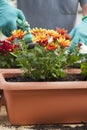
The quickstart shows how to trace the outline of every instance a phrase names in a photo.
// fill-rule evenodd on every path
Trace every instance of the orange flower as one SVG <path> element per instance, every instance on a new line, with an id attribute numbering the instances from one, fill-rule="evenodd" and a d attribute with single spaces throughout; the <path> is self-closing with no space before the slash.
<path id="1" fill-rule="evenodd" d="M 69 34 L 67 33 L 68 31 L 63 28 L 64 29 L 57 28 L 56 31 L 63 36 L 66 40 L 70 40 L 71 38 Z"/>
<path id="2" fill-rule="evenodd" d="M 50 51 L 55 50 L 58 48 L 58 44 L 52 43 L 51 43 L 47 45 L 46 48 L 48 50 L 52 50 Z"/>
<path id="3" fill-rule="evenodd" d="M 7 40 L 12 42 L 13 40 L 14 42 L 15 38 L 22 39 L 26 33 L 27 32 L 23 32 L 20 28 L 19 30 L 14 30 L 12 33 L 11 37 L 8 37 Z"/>
<path id="4" fill-rule="evenodd" d="M 71 41 L 70 40 L 66 40 L 62 37 L 61 36 L 58 40 L 58 42 L 61 46 L 65 47 L 69 47 L 71 43 Z"/>
<path id="5" fill-rule="evenodd" d="M 45 46 L 45 44 L 48 44 L 48 36 L 47 38 L 45 34 L 40 35 L 42 34 L 40 34 L 36 36 L 33 40 L 33 42 L 39 43 L 40 45 Z"/>
<path id="6" fill-rule="evenodd" d="M 47 46 L 45 47 L 50 50 L 53 49 L 54 51 L 57 46 L 58 43 L 60 46 L 65 47 L 69 47 L 71 43 L 71 39 L 69 35 L 67 34 L 67 30 L 58 28 L 57 28 L 56 32 L 55 30 L 48 30 L 50 29 L 46 30 L 48 29 L 37 28 L 33 28 L 31 31 L 31 32 L 34 36 L 33 41 L 34 42 L 38 43 L 43 46 Z M 50 37 L 51 39 L 52 37 L 52 41 L 50 43 L 53 43 L 51 44 L 50 44 L 49 45 Z M 57 44 L 53 44 L 55 43 L 57 43 Z"/>
<path id="7" fill-rule="evenodd" d="M 36 37 L 39 35 L 43 35 L 44 33 L 45 37 L 49 37 L 48 38 L 52 36 L 55 37 L 57 37 L 58 39 L 59 35 L 56 31 L 52 30 L 42 29 L 43 28 L 37 29 L 39 28 L 33 28 L 31 31 L 32 34 Z"/>
<path id="8" fill-rule="evenodd" d="M 14 41 L 15 37 L 13 36 L 8 37 L 6 40 L 12 42 Z"/>
<path id="9" fill-rule="evenodd" d="M 33 28 L 33 29 L 29 31 L 35 36 L 36 36 L 40 34 L 46 34 L 47 29 L 46 31 L 46 29 L 39 28 L 35 27 L 37 28 Z"/>
<path id="10" fill-rule="evenodd" d="M 67 30 L 63 29 L 65 28 L 59 29 L 61 28 L 56 28 L 56 30 L 59 34 L 63 35 L 67 33 Z"/>
<path id="11" fill-rule="evenodd" d="M 22 39 L 26 33 L 26 30 L 25 32 L 20 29 L 19 30 L 15 30 L 12 32 L 12 36 L 13 36 L 17 38 Z"/>
<path id="12" fill-rule="evenodd" d="M 53 40 L 57 40 L 58 37 L 59 39 L 59 35 L 56 31 L 52 30 L 48 30 L 40 28 L 41 29 L 35 28 L 31 30 L 31 33 L 34 35 L 33 42 L 36 42 L 42 44 L 43 43 L 44 45 L 44 41 L 46 43 L 48 43 L 48 40 L 51 38 L 49 37 L 53 37 Z"/>

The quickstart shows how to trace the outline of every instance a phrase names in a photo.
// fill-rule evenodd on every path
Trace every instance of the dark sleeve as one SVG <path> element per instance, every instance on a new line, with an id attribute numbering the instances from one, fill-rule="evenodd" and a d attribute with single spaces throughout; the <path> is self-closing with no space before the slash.
<path id="1" fill-rule="evenodd" d="M 87 0 L 79 0 L 81 6 L 85 4 L 87 4 Z"/>

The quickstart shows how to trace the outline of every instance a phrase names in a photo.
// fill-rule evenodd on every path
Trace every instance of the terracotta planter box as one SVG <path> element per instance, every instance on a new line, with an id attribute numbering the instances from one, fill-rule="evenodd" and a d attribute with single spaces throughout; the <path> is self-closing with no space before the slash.
<path id="1" fill-rule="evenodd" d="M 18 73 L 2 73 L 4 74 L 0 74 L 0 86 L 3 90 L 6 103 L 6 106 L 8 114 L 10 121 L 13 125 L 22 125 L 41 124 L 45 124 L 64 123 L 76 123 L 87 122 L 87 81 L 76 81 L 52 82 L 16 82 L 9 82 L 5 81 L 4 77 L 9 77 L 15 75 L 21 75 Z M 80 73 L 80 70 L 69 70 L 68 73 Z"/>
<path id="2" fill-rule="evenodd" d="M 14 72 L 19 73 L 22 71 L 20 69 L 12 68 L 14 69 L 10 68 L 0 68 L 0 73 L 16 73 Z M 0 107 L 3 105 L 5 105 L 5 103 L 3 95 L 3 90 L 0 89 Z"/>

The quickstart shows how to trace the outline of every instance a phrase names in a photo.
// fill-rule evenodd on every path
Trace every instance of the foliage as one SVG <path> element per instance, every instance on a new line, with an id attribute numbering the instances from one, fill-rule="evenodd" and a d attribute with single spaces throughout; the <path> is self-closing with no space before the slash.
<path id="1" fill-rule="evenodd" d="M 57 29 L 56 31 L 52 30 L 48 30 L 40 28 L 35 28 L 31 30 L 31 32 L 33 35 L 33 42 L 35 43 L 35 47 L 32 49 L 28 49 L 29 47 L 29 45 L 24 42 L 21 43 L 22 49 L 22 51 L 17 54 L 17 61 L 24 71 L 25 76 L 27 76 L 31 78 L 31 79 L 38 80 L 54 80 L 60 78 L 62 78 L 66 76 L 66 69 L 68 64 L 67 61 L 68 55 L 67 51 L 69 46 L 70 46 L 71 41 L 69 36 L 65 30 L 63 29 Z"/>
<path id="2" fill-rule="evenodd" d="M 83 44 L 79 44 L 75 47 L 73 52 L 70 53 L 69 51 L 69 47 L 72 41 L 71 40 L 70 36 L 68 35 L 66 30 L 64 29 L 57 28 L 56 30 L 50 30 L 39 28 L 34 28 L 30 30 L 30 32 L 33 37 L 33 43 L 26 43 L 25 39 L 24 38 L 26 34 L 26 31 L 24 30 L 17 30 L 13 31 L 11 37 L 7 38 L 4 40 L 0 40 L 0 61 L 1 59 L 0 66 L 1 68 L 5 68 L 20 67 L 24 72 L 24 76 L 28 77 L 35 80 L 56 80 L 62 78 L 64 78 L 66 75 L 66 69 L 69 67 L 77 67 L 81 68 L 83 76 L 87 76 L 87 46 Z M 33 44 L 34 42 L 35 46 L 33 49 L 29 49 L 31 44 Z"/>
<path id="3" fill-rule="evenodd" d="M 75 48 L 73 52 L 70 54 L 69 53 L 68 62 L 70 67 L 79 67 L 81 70 L 83 76 L 87 76 L 87 45 L 86 45 L 83 43 L 79 43 Z"/>

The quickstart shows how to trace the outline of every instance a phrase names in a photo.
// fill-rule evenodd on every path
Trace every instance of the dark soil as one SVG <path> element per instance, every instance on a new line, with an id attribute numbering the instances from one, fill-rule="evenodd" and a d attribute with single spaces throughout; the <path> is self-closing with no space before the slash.
<path id="1" fill-rule="evenodd" d="M 57 81 L 55 82 L 60 81 L 86 81 L 87 79 L 87 77 L 82 76 L 84 75 L 78 74 L 74 74 L 70 75 L 71 74 L 68 75 L 64 78 L 52 79 L 48 80 L 50 79 L 42 80 L 36 80 L 25 77 L 20 76 L 11 78 L 6 78 L 6 81 L 10 82 L 8 81 L 13 82 L 33 82 L 31 81 L 35 82 L 39 82 L 37 81 L 41 82 L 44 81 L 42 82 L 47 81 L 51 81 L 49 82 Z"/>

